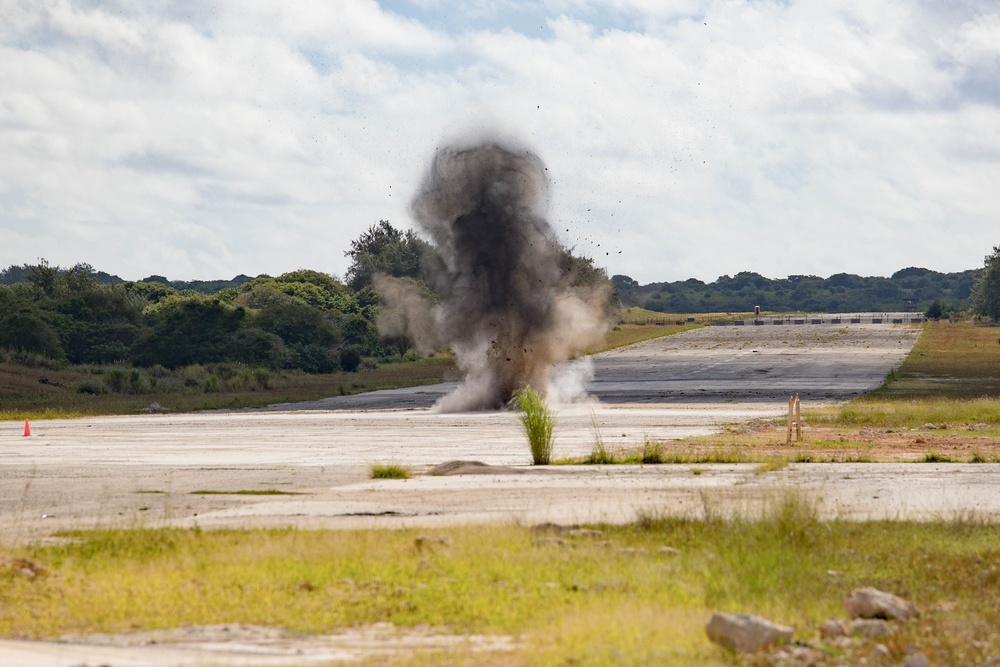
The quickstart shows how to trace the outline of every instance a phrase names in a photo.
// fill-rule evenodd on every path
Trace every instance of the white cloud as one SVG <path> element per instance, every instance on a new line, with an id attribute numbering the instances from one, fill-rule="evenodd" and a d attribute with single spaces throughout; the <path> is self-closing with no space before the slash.
<path id="1" fill-rule="evenodd" d="M 942 271 L 974 268 L 993 244 L 1000 172 L 1000 16 L 959 5 L 944 17 L 933 4 L 727 2 L 653 3 L 640 0 L 566 1 L 554 4 L 483 2 L 463 7 L 476 30 L 450 33 L 420 21 L 420 12 L 444 12 L 444 7 L 428 2 L 395 3 L 392 12 L 369 0 L 277 4 L 266 2 L 134 3 L 0 0 L 0 210 L 0 266 L 43 258 L 66 266 L 81 260 L 132 279 L 155 272 L 177 278 L 207 278 L 309 267 L 342 274 L 348 241 L 381 217 L 408 226 L 406 206 L 436 146 L 445 136 L 499 126 L 524 138 L 546 161 L 553 180 L 551 217 L 565 241 L 641 281 L 714 277 L 747 269 L 778 277 L 792 273 L 887 273 L 914 263 Z M 545 16 L 545 31 L 516 32 L 513 10 Z"/>

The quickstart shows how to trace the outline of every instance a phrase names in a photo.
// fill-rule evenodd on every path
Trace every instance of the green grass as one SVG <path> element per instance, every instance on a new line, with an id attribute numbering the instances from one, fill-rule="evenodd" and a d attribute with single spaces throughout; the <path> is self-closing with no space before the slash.
<path id="1" fill-rule="evenodd" d="M 998 339 L 1000 328 L 978 325 L 972 322 L 954 322 L 941 321 L 926 323 L 913 349 L 885 386 L 871 395 L 875 399 L 943 399 L 967 400 L 988 397 L 1000 399 L 1000 345 Z"/>
<path id="2" fill-rule="evenodd" d="M 550 463 L 554 440 L 553 434 L 555 423 L 554 417 L 544 397 L 536 392 L 529 386 L 520 390 L 515 397 L 516 404 L 519 410 L 519 419 L 528 441 L 533 465 L 546 465 Z"/>
<path id="3" fill-rule="evenodd" d="M 922 613 L 918 622 L 900 625 L 892 641 L 917 646 L 935 664 L 974 664 L 1000 651 L 1000 570 L 989 565 L 1000 558 L 1000 528 L 961 517 L 928 522 L 870 522 L 820 521 L 809 503 L 793 496 L 776 497 L 763 518 L 715 516 L 699 520 L 669 518 L 652 510 L 631 526 L 595 526 L 600 536 L 563 534 L 559 541 L 540 540 L 527 526 L 482 526 L 439 530 L 431 537 L 415 531 L 352 531 L 145 529 L 69 533 L 64 543 L 0 548 L 0 553 L 37 560 L 50 574 L 31 579 L 0 568 L 0 637 L 51 638 L 74 632 L 116 632 L 224 622 L 274 626 L 305 633 L 328 633 L 340 628 L 386 621 L 404 627 L 427 626 L 462 633 L 513 634 L 522 646 L 511 656 L 446 655 L 425 657 L 420 664 L 596 665 L 731 664 L 729 657 L 705 640 L 703 625 L 713 610 L 756 613 L 797 628 L 796 638 L 822 646 L 815 629 L 827 617 L 844 617 L 842 598 L 854 587 L 873 586 L 912 598 Z M 420 549 L 428 539 L 441 540 L 442 548 Z M 872 643 L 859 646 L 857 655 L 869 655 Z"/>
<path id="4" fill-rule="evenodd" d="M 105 386 L 106 377 L 118 377 L 120 369 L 112 367 L 80 366 L 76 367 L 36 368 L 0 362 L 0 384 L 3 402 L 0 408 L 0 420 L 59 419 L 87 416 L 136 413 L 154 402 L 176 412 L 212 409 L 235 409 L 311 400 L 340 395 L 437 383 L 457 373 L 452 356 L 439 354 L 415 361 L 391 363 L 353 373 L 313 374 L 271 371 L 264 385 L 253 370 L 229 364 L 188 367 L 174 371 L 154 369 L 140 371 L 137 382 L 121 388 L 121 392 L 81 393 L 80 388 L 86 386 Z M 39 377 L 46 377 L 52 384 L 40 384 Z"/>
<path id="5" fill-rule="evenodd" d="M 762 474 L 776 471 L 786 468 L 791 461 L 788 457 L 782 456 L 774 456 L 760 464 L 755 471 L 755 474 Z"/>
<path id="6" fill-rule="evenodd" d="M 984 397 L 963 399 L 951 397 L 902 398 L 874 395 L 854 400 L 840 407 L 837 411 L 827 415 L 817 414 L 811 416 L 812 422 L 834 424 L 888 428 L 909 427 L 914 428 L 929 424 L 937 426 L 942 424 L 963 427 L 970 425 L 985 425 L 1000 435 L 1000 398 Z"/>
<path id="7" fill-rule="evenodd" d="M 404 465 L 396 463 L 386 463 L 384 464 L 371 464 L 369 471 L 369 476 L 373 479 L 410 479 L 413 475 L 412 470 L 408 467 Z"/>

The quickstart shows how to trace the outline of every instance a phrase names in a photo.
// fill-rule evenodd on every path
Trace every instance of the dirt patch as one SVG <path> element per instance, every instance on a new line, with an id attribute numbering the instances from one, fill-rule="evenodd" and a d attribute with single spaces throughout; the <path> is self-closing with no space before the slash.
<path id="1" fill-rule="evenodd" d="M 388 623 L 378 623 L 321 635 L 301 635 L 276 628 L 236 624 L 194 626 L 134 633 L 69 635 L 62 637 L 59 642 L 31 642 L 0 640 L 0 654 L 4 667 L 34 667 L 38 665 L 125 664 L 135 667 L 194 667 L 219 664 L 255 666 L 276 665 L 326 665 L 332 663 L 350 663 L 381 658 L 401 658 L 427 652 L 484 653 L 505 653 L 519 648 L 516 639 L 505 635 L 460 635 L 429 627 L 400 628 Z"/>

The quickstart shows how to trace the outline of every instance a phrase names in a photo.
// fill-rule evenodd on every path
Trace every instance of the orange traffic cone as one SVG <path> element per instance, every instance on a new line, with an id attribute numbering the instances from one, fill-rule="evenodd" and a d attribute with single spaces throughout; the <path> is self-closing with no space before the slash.
<path id="1" fill-rule="evenodd" d="M 23 436 L 26 437 L 31 436 L 31 431 L 29 421 L 26 418 L 25 423 Z"/>

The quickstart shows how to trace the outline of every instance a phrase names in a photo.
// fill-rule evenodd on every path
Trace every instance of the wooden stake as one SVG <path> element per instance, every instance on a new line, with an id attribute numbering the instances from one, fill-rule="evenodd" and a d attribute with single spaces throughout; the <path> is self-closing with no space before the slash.
<path id="1" fill-rule="evenodd" d="M 799 395 L 795 394 L 795 412 L 796 434 L 796 442 L 801 441 L 802 437 L 802 429 L 801 406 Z"/>
<path id="2" fill-rule="evenodd" d="M 787 428 L 786 445 L 790 447 L 792 440 L 793 409 L 794 401 L 792 396 L 789 397 L 788 405 Z"/>

